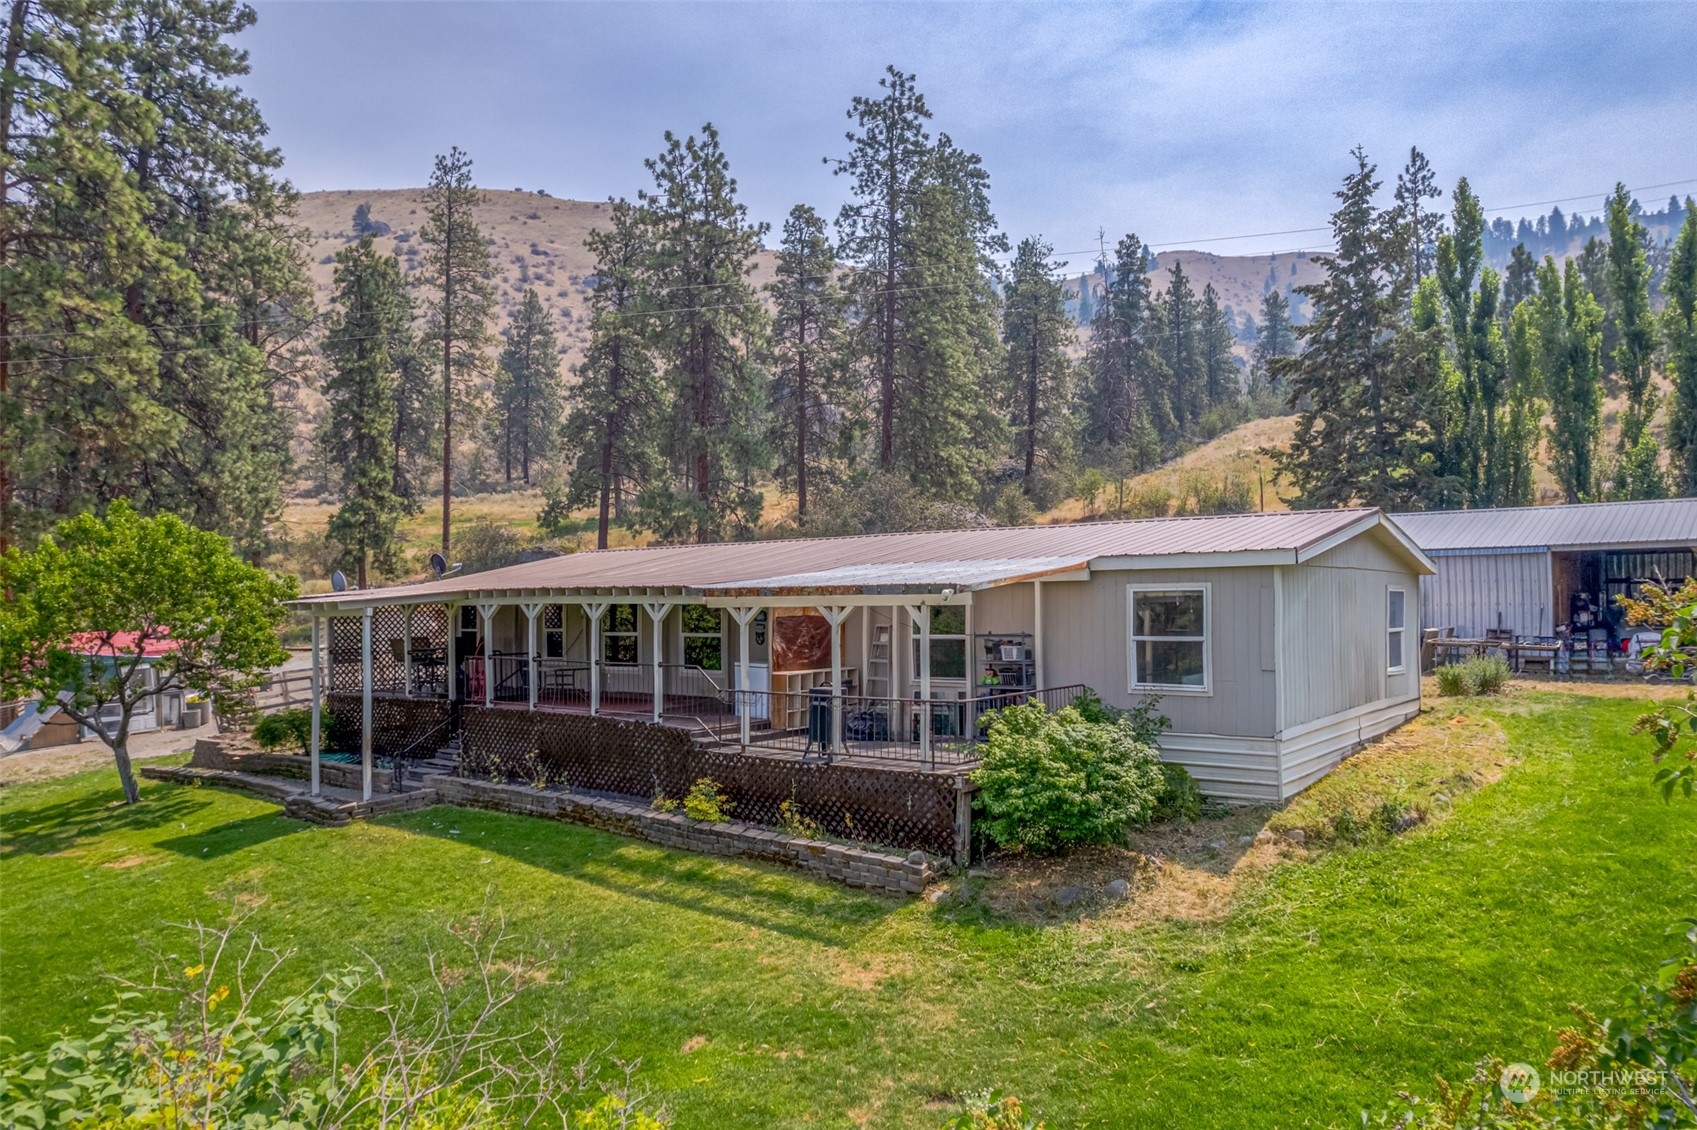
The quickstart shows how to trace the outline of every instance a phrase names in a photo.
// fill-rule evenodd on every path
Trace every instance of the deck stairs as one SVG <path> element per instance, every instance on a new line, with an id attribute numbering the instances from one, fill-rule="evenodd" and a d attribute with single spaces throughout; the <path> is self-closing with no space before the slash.
<path id="1" fill-rule="evenodd" d="M 456 772 L 462 747 L 462 736 L 456 732 L 440 747 L 428 757 L 413 759 L 406 759 L 401 792 L 412 791 L 425 787 L 425 777 L 443 774 L 452 775 Z"/>

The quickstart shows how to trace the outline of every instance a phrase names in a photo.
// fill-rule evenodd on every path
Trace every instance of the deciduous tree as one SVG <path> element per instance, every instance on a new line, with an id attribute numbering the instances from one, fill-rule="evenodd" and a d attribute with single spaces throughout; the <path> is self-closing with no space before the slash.
<path id="1" fill-rule="evenodd" d="M 1619 339 L 1612 354 L 1627 400 L 1622 416 L 1612 494 L 1621 498 L 1657 498 L 1665 494 L 1665 480 L 1660 468 L 1659 448 L 1648 428 L 1657 406 L 1651 379 L 1657 342 L 1655 319 L 1651 311 L 1649 291 L 1650 271 L 1645 250 L 1646 232 L 1636 215 L 1637 207 L 1623 184 L 1618 184 L 1607 203 L 1609 233 L 1607 274 Z"/>
<path id="2" fill-rule="evenodd" d="M 1663 290 L 1668 300 L 1663 316 L 1668 374 L 1673 384 L 1673 399 L 1668 438 L 1673 459 L 1674 487 L 1682 497 L 1697 494 L 1697 201 L 1686 199 L 1685 218 L 1671 252 Z"/>

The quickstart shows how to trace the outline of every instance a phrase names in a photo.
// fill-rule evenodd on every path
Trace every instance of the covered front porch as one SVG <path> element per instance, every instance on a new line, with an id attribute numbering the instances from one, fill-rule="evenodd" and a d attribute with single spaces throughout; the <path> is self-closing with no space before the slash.
<path id="1" fill-rule="evenodd" d="M 405 589 L 350 592 L 312 604 L 313 756 L 322 748 L 321 703 L 326 692 L 361 701 L 361 759 L 369 760 L 372 704 L 388 699 L 429 701 L 491 710 L 573 714 L 643 722 L 686 732 L 699 745 L 806 763 L 857 763 L 922 773 L 959 773 L 975 764 L 988 713 L 1036 697 L 1058 708 L 1084 688 L 1049 686 L 1045 678 L 1044 587 L 1088 575 L 1075 565 L 1044 562 L 976 563 L 979 575 L 961 576 L 963 568 L 885 567 L 873 577 L 799 577 L 733 586 L 612 586 L 584 589 L 466 591 L 455 599 L 406 599 Z"/>

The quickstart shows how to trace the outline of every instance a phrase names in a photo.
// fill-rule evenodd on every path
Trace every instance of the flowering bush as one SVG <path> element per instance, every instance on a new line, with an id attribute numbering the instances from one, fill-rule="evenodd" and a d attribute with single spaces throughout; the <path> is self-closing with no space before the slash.
<path id="1" fill-rule="evenodd" d="M 987 833 L 1001 846 L 1049 853 L 1077 845 L 1114 842 L 1131 826 L 1147 822 L 1162 797 L 1164 779 L 1157 751 L 1139 736 L 1136 725 L 1128 718 L 1092 723 L 1078 709 L 1069 706 L 1051 714 L 1041 703 L 1034 702 L 1001 709 L 990 726 L 980 766 L 971 775 L 980 790 Z"/>

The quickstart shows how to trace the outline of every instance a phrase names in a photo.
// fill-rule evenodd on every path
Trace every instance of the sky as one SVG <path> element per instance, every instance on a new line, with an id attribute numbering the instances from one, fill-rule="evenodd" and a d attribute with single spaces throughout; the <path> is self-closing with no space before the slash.
<path id="1" fill-rule="evenodd" d="M 887 63 L 916 74 L 938 130 L 985 159 L 998 221 L 1013 240 L 1037 234 L 1071 257 L 1131 230 L 1152 244 L 1248 255 L 1324 247 L 1324 226 L 1353 146 L 1363 145 L 1389 186 L 1414 144 L 1428 155 L 1446 192 L 1464 174 L 1489 209 L 1513 216 L 1549 212 L 1548 200 L 1585 213 L 1619 180 L 1652 208 L 1697 190 L 1697 12 L 1692 4 L 1205 4 L 476 2 L 472 0 L 257 0 L 258 24 L 241 37 L 253 68 L 243 86 L 256 97 L 300 190 L 414 187 L 426 181 L 434 155 L 455 144 L 470 152 L 483 187 L 537 189 L 577 200 L 633 195 L 650 182 L 641 162 L 660 150 L 666 129 L 683 134 L 714 123 L 752 216 L 779 228 L 791 205 L 804 201 L 833 216 L 846 189 L 823 160 L 845 154 L 850 98 L 873 93 Z"/>

